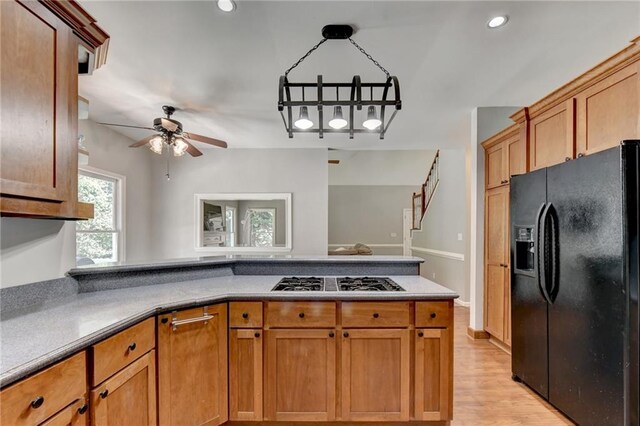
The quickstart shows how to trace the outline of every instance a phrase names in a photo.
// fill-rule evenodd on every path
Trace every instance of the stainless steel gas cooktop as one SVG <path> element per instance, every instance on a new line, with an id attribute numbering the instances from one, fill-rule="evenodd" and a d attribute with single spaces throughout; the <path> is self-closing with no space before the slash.
<path id="1" fill-rule="evenodd" d="M 279 281 L 272 291 L 373 291 L 377 292 L 384 291 L 405 291 L 403 288 L 388 277 L 340 277 L 336 278 L 330 277 L 285 277 Z"/>

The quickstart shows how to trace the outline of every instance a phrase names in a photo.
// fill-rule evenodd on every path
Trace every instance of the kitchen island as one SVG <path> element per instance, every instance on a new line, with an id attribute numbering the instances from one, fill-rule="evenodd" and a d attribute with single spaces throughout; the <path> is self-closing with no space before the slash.
<path id="1" fill-rule="evenodd" d="M 57 411 L 33 409 L 27 393 L 12 391 L 67 363 L 76 363 L 75 369 L 89 371 L 88 383 L 80 384 L 72 402 L 85 401 L 91 406 L 89 412 L 96 424 L 114 417 L 121 397 L 140 398 L 139 389 L 148 389 L 144 413 L 137 413 L 135 418 L 147 424 L 202 423 L 221 424 L 229 420 L 240 421 L 447 421 L 451 419 L 452 371 L 452 301 L 457 294 L 417 275 L 420 258 L 373 257 L 362 259 L 298 258 L 212 259 L 84 268 L 71 270 L 69 279 L 75 282 L 77 292 L 4 312 L 0 326 L 2 349 L 0 376 L 3 406 L 14 393 L 27 402 L 24 418 L 44 420 Z M 321 291 L 271 291 L 286 275 L 267 275 L 288 265 L 294 273 L 323 272 L 324 282 L 335 283 L 337 278 L 355 272 L 366 276 L 368 264 L 378 277 L 385 265 L 390 272 L 410 268 L 415 275 L 385 275 L 405 291 L 343 291 L 329 284 Z M 174 390 L 180 386 L 197 387 L 209 397 L 194 411 L 196 402 Z M 143 374 L 147 381 L 129 382 Z M 239 270 L 262 274 L 238 275 Z M 55 381 L 61 382 L 65 375 L 59 372 Z M 111 393 L 113 404 L 106 404 Z M 338 269 L 338 276 L 328 272 Z"/>

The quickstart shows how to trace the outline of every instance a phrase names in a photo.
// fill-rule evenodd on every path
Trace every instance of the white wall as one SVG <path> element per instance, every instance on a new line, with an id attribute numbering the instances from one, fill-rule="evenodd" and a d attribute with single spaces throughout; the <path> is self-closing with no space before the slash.
<path id="1" fill-rule="evenodd" d="M 455 291 L 460 295 L 460 301 L 465 302 L 469 301 L 468 278 L 465 274 L 465 264 L 468 260 L 465 255 L 467 210 L 466 206 L 465 153 L 463 149 L 444 149 L 440 151 L 439 176 L 439 186 L 434 194 L 429 207 L 423 219 L 421 230 L 412 232 L 412 254 L 424 258 L 425 262 L 421 267 L 421 275 Z"/>
<path id="2" fill-rule="evenodd" d="M 185 156 L 171 159 L 171 180 L 166 180 L 166 157 L 154 156 L 151 181 L 152 193 L 151 207 L 146 213 L 151 226 L 152 257 L 157 259 L 200 256 L 205 253 L 195 251 L 195 214 L 194 193 L 205 193 L 284 192 L 292 194 L 293 246 L 292 254 L 325 254 L 327 245 L 327 220 L 328 170 L 326 149 L 212 149 L 203 149 L 204 155 L 196 158 Z"/>

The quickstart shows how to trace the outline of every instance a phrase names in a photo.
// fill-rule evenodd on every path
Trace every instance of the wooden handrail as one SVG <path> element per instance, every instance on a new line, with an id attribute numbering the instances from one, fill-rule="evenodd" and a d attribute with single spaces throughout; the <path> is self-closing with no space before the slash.
<path id="1" fill-rule="evenodd" d="M 412 226 L 413 231 L 421 229 L 422 220 L 428 208 L 439 182 L 439 149 L 435 155 L 430 168 L 426 179 L 422 185 L 420 193 L 413 193 L 412 198 L 413 221 Z M 419 197 L 420 201 L 416 201 Z"/>

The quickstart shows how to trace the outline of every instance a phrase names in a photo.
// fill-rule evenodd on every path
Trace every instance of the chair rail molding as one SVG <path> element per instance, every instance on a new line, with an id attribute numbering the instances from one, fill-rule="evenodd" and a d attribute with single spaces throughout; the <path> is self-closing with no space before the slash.
<path id="1" fill-rule="evenodd" d="M 415 246 L 411 246 L 411 250 L 416 252 L 449 259 L 460 261 L 466 260 L 464 254 L 452 252 L 443 251 L 439 250 L 420 247 Z"/>

